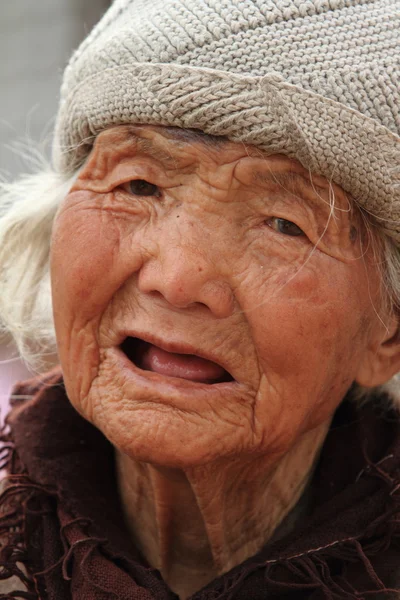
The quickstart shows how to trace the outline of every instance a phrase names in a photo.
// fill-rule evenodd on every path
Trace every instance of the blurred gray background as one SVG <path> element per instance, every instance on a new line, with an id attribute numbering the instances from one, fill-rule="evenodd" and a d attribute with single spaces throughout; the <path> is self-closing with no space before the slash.
<path id="1" fill-rule="evenodd" d="M 24 168 L 23 163 L 10 149 L 18 141 L 30 139 L 44 147 L 49 140 L 57 106 L 60 83 L 63 70 L 72 51 L 92 28 L 110 4 L 110 0 L 0 0 L 0 174 L 14 176 Z"/>
<path id="2" fill-rule="evenodd" d="M 48 153 L 51 145 L 51 134 L 58 103 L 58 97 L 62 73 L 72 52 L 100 18 L 112 0 L 0 0 L 0 178 L 9 180 L 28 170 L 26 162 L 12 149 L 20 151 L 28 142 Z M 0 406 L 5 407 L 10 388 L 15 381 L 26 377 L 27 371 L 18 359 L 13 358 L 13 349 L 0 344 Z"/>

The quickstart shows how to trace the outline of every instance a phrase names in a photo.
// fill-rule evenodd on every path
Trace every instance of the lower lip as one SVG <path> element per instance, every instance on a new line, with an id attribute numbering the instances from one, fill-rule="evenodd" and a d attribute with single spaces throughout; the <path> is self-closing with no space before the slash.
<path id="1" fill-rule="evenodd" d="M 238 393 L 242 387 L 245 393 L 245 386 L 233 380 L 217 383 L 210 384 L 203 381 L 195 381 L 178 377 L 173 377 L 148 370 L 144 370 L 133 364 L 119 347 L 114 347 L 107 351 L 108 358 L 112 359 L 117 367 L 135 386 L 139 385 L 148 389 L 149 385 L 153 388 L 159 390 L 163 395 L 168 394 L 168 390 L 175 392 L 179 390 L 186 391 L 190 390 L 193 394 L 196 390 L 198 391 L 210 393 L 233 392 Z"/>
<path id="2" fill-rule="evenodd" d="M 214 384 L 225 380 L 229 377 L 225 370 L 220 366 L 213 362 L 194 355 L 174 353 L 166 351 L 152 344 L 137 342 L 141 345 L 137 355 L 139 358 L 137 365 L 140 369 L 157 373 L 169 377 L 179 378 L 195 382 L 210 384 Z"/>

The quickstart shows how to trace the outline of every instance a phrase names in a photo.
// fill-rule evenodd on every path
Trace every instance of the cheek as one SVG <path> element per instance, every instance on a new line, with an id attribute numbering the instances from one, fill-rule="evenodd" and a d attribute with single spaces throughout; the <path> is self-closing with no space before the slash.
<path id="1" fill-rule="evenodd" d="M 79 369 L 79 375 L 74 375 L 75 385 L 82 394 L 87 387 L 99 361 L 97 340 L 99 323 L 103 313 L 117 290 L 132 272 L 140 266 L 140 252 L 132 253 L 132 244 L 125 220 L 109 212 L 93 207 L 93 195 L 86 192 L 74 192 L 67 198 L 56 219 L 53 231 L 51 249 L 51 275 L 54 317 L 59 354 L 67 385 L 69 376 L 73 371 L 77 364 L 85 364 L 85 369 Z M 70 391 L 73 398 L 77 393 Z"/>
<path id="2" fill-rule="evenodd" d="M 305 265 L 294 275 L 285 276 L 283 271 L 266 286 L 260 286 L 258 295 L 254 300 L 258 307 L 256 311 L 249 311 L 248 318 L 260 366 L 260 385 L 257 398 L 256 415 L 259 430 L 271 443 L 271 436 L 276 439 L 276 444 L 288 444 L 288 439 L 329 419 L 340 402 L 354 379 L 365 344 L 366 338 L 363 326 L 367 310 L 362 276 L 356 268 L 323 257 L 312 264 Z M 263 302 L 262 295 L 268 295 L 267 301 Z"/>
<path id="3" fill-rule="evenodd" d="M 56 307 L 61 302 L 68 312 L 72 310 L 83 319 L 91 319 L 105 306 L 123 280 L 124 275 L 124 265 L 120 259 L 124 252 L 127 241 L 124 229 L 118 219 L 108 212 L 88 206 L 87 193 L 75 193 L 72 200 L 66 204 L 57 217 L 52 237 L 51 260 L 53 291 Z"/>
<path id="4" fill-rule="evenodd" d="M 369 295 L 358 269 L 320 255 L 320 259 L 285 273 L 283 269 L 276 277 L 271 277 L 264 287 L 260 285 L 258 303 L 259 308 L 253 319 L 249 313 L 249 318 L 261 357 L 265 356 L 267 361 L 273 356 L 279 356 L 281 365 L 286 374 L 292 373 L 299 376 L 304 368 L 304 355 L 312 355 L 318 361 L 325 357 L 332 359 L 338 346 L 357 349 L 358 342 L 364 340 L 360 330 L 368 312 L 365 298 Z M 268 296 L 267 301 L 263 302 L 263 296 Z"/>

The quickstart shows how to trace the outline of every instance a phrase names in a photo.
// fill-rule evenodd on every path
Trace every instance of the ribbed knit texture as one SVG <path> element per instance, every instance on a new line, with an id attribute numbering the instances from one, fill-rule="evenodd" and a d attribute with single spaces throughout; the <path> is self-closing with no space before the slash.
<path id="1" fill-rule="evenodd" d="M 256 145 L 270 153 L 280 152 L 298 159 L 305 167 L 338 183 L 400 243 L 400 0 L 117 0 L 74 55 L 65 73 L 54 147 L 55 166 L 65 172 L 80 165 L 90 150 L 95 135 L 110 125 L 130 123 L 166 125 L 200 129 L 208 133 Z"/>

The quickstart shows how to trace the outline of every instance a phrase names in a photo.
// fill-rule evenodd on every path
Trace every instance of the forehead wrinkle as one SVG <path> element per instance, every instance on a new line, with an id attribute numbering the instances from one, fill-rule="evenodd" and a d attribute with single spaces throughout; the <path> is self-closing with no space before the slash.
<path id="1" fill-rule="evenodd" d="M 182 169 L 191 172 L 196 168 L 194 165 L 190 166 L 186 164 L 187 161 L 182 153 L 188 144 L 182 144 L 177 140 L 171 140 L 165 137 L 161 137 L 161 141 L 156 138 L 155 140 L 130 131 L 129 135 L 137 153 L 146 156 L 155 160 L 168 170 L 176 171 Z M 175 146 L 167 147 L 173 141 L 175 142 Z"/>
<path id="2" fill-rule="evenodd" d="M 202 160 L 211 163 L 203 166 L 210 179 L 208 183 L 212 186 L 211 180 L 215 172 L 215 163 L 220 155 L 216 150 L 227 147 L 228 152 L 235 144 L 221 137 L 211 136 L 196 131 L 165 127 L 159 132 L 155 127 L 152 131 L 156 134 L 156 138 L 148 137 L 148 129 L 144 130 L 139 127 L 129 127 L 128 134 L 130 141 L 135 148 L 137 154 L 142 154 L 158 161 L 169 171 L 184 170 L 187 174 L 202 171 Z M 205 153 L 202 158 L 198 155 L 186 152 L 185 148 L 194 149 L 196 145 L 201 147 L 201 151 Z M 165 135 L 166 131 L 172 133 L 172 137 Z M 236 159 L 228 162 L 235 163 Z M 205 152 L 209 149 L 210 153 Z"/>
<path id="3" fill-rule="evenodd" d="M 127 134 L 139 152 L 157 160 L 169 168 L 179 169 L 181 160 L 180 152 L 185 146 L 199 144 L 204 149 L 208 148 L 216 150 L 233 145 L 238 145 L 224 137 L 208 135 L 199 130 L 178 128 L 178 127 L 156 127 L 148 126 L 144 127 L 140 126 L 129 126 Z M 320 205 L 324 205 L 331 208 L 331 204 L 329 200 L 322 197 L 319 192 L 330 193 L 331 185 L 327 180 L 325 185 L 315 182 L 312 173 L 302 173 L 297 170 L 273 171 L 272 164 L 268 171 L 255 170 L 252 176 L 255 183 L 276 184 L 299 200 L 310 201 L 310 192 L 313 192 L 313 201 L 318 200 Z M 168 144 L 169 140 L 177 142 L 177 156 L 168 151 Z M 157 138 L 148 137 L 149 130 L 156 134 Z M 171 151 L 175 150 L 171 146 Z M 246 156 L 251 157 L 251 153 Z"/>

